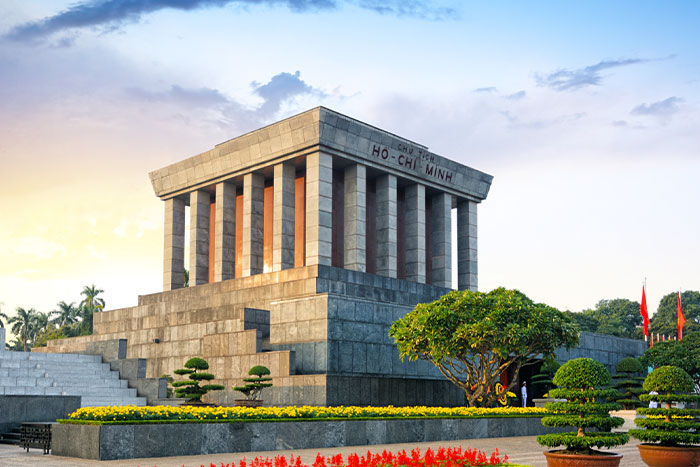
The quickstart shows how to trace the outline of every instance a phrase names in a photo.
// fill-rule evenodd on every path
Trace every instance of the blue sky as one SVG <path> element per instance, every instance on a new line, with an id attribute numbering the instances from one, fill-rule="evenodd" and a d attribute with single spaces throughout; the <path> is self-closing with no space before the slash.
<path id="1" fill-rule="evenodd" d="M 161 290 L 162 206 L 149 185 L 146 173 L 202 151 L 242 133 L 320 104 L 430 146 L 432 151 L 494 175 L 490 196 L 479 208 L 480 289 L 515 286 L 536 300 L 575 311 L 594 306 L 602 298 L 640 299 L 641 282 L 647 277 L 649 306 L 654 311 L 662 295 L 677 290 L 700 290 L 697 204 L 700 199 L 700 113 L 700 64 L 697 2 L 504 2 L 329 0 L 245 1 L 208 0 L 90 1 L 4 1 L 0 7 L 0 197 L 0 300 L 6 313 L 21 305 L 49 312 L 59 300 L 76 301 L 82 285 L 93 283 L 104 289 L 108 308 L 135 305 L 137 295 Z"/>

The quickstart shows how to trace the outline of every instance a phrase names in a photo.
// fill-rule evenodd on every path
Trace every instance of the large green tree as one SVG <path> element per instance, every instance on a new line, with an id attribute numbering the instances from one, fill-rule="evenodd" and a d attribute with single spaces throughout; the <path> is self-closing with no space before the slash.
<path id="1" fill-rule="evenodd" d="M 658 343 L 654 343 L 653 347 L 647 349 L 641 359 L 642 363 L 656 368 L 667 365 L 675 366 L 683 369 L 692 377 L 696 388 L 696 392 L 700 392 L 700 332 L 693 332 L 685 334 L 681 341 L 663 341 Z"/>
<path id="2" fill-rule="evenodd" d="M 572 312 L 568 310 L 564 312 L 579 326 L 580 331 L 593 332 L 597 332 L 600 323 L 596 317 L 588 313 L 584 312 Z M 588 311 L 593 311 L 591 310 L 585 310 Z"/>
<path id="3" fill-rule="evenodd" d="M 62 301 L 57 304 L 58 309 L 49 313 L 56 316 L 50 321 L 57 326 L 60 327 L 73 324 L 77 321 L 78 312 L 79 310 L 75 306 L 75 302 L 67 303 L 64 301 Z"/>
<path id="4" fill-rule="evenodd" d="M 660 302 L 657 311 L 650 320 L 650 331 L 656 334 L 660 334 L 670 336 L 677 336 L 677 292 L 673 292 L 664 296 Z M 686 321 L 683 330 L 683 335 L 685 336 L 691 333 L 700 332 L 700 292 L 690 290 L 681 293 L 681 301 L 683 314 Z"/>
<path id="5" fill-rule="evenodd" d="M 515 374 L 505 391 L 512 389 L 517 383 L 519 372 L 523 366 L 534 364 L 542 357 L 553 356 L 554 351 L 561 346 L 569 348 L 578 344 L 579 330 L 570 317 L 550 306 L 535 303 L 519 291 L 499 288 L 487 293 L 466 291 L 453 291 L 431 303 L 418 305 L 411 311 L 392 325 L 389 334 L 395 340 L 401 357 L 414 361 L 421 358 L 434 364 L 445 377 L 464 391 L 469 406 L 479 405 L 490 406 L 500 395 L 493 389 L 503 372 L 511 366 Z"/>
<path id="6" fill-rule="evenodd" d="M 37 313 L 34 308 L 26 309 L 19 307 L 15 309 L 17 313 L 8 320 L 8 324 L 12 325 L 11 330 L 18 338 L 22 345 L 22 350 L 26 352 L 29 348 L 29 344 L 35 333 L 36 320 L 35 316 Z"/>

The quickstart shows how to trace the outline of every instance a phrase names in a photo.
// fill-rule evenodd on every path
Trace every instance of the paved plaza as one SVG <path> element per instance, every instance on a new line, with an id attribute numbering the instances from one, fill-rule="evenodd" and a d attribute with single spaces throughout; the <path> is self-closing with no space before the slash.
<path id="1" fill-rule="evenodd" d="M 317 453 L 328 456 L 341 453 L 345 459 L 352 453 L 381 452 L 385 449 L 394 452 L 404 449 L 408 451 L 418 446 L 423 452 L 429 447 L 435 449 L 439 447 L 457 447 L 478 449 L 489 454 L 497 448 L 501 454 L 508 454 L 510 462 L 530 465 L 534 467 L 546 467 L 546 460 L 542 453 L 544 449 L 537 444 L 535 435 L 524 437 L 472 439 L 456 441 L 344 447 L 337 448 L 288 451 L 274 451 L 157 458 L 110 461 L 102 461 L 42 455 L 42 450 L 33 449 L 28 453 L 15 446 L 0 445 L 0 467 L 22 467 L 33 466 L 52 467 L 91 466 L 96 465 L 114 467 L 197 467 L 204 465 L 208 467 L 213 462 L 217 467 L 224 463 L 239 462 L 243 457 L 250 461 L 256 457 L 268 457 L 272 458 L 276 455 L 297 455 L 301 457 L 304 464 L 312 465 Z M 641 460 L 636 446 L 639 442 L 632 438 L 628 444 L 612 449 L 613 452 L 620 453 L 624 456 L 620 464 L 621 467 L 645 466 Z"/>

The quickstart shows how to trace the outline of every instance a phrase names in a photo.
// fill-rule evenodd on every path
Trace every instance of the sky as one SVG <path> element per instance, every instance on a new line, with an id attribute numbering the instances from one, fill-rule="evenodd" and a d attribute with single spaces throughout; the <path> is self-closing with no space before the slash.
<path id="1" fill-rule="evenodd" d="M 501 286 L 519 289 L 533 299 L 572 312 L 594 307 L 600 299 L 626 298 L 639 301 L 645 278 L 650 312 L 654 312 L 662 296 L 676 290 L 700 290 L 700 217 L 697 213 L 700 190 L 700 41 L 697 31 L 700 3 L 692 1 L 486 2 L 403 0 L 45 0 L 41 1 L 3 0 L 0 4 L 0 300 L 3 312 L 12 315 L 17 306 L 51 312 L 59 301 L 79 301 L 83 285 L 94 284 L 103 289 L 108 310 L 137 304 L 137 296 L 162 290 L 163 204 L 154 194 L 147 173 L 209 149 L 220 142 L 319 105 L 327 107 L 430 147 L 431 151 L 495 176 L 489 196 L 479 207 L 479 289 L 485 291 Z"/>

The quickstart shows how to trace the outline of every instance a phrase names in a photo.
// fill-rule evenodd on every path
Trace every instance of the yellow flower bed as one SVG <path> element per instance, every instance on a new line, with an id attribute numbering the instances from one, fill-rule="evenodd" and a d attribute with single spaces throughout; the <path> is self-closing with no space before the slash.
<path id="1" fill-rule="evenodd" d="M 248 408 L 244 407 L 201 407 L 185 406 L 181 407 L 163 406 L 113 406 L 82 408 L 71 414 L 69 420 L 76 421 L 167 421 L 190 420 L 215 421 L 314 419 L 393 418 L 421 418 L 505 417 L 518 416 L 536 416 L 545 414 L 546 410 L 542 408 L 502 407 L 494 408 L 457 407 L 453 408 L 420 406 L 414 407 L 363 407 L 351 406 L 325 407 L 301 406 Z"/>

